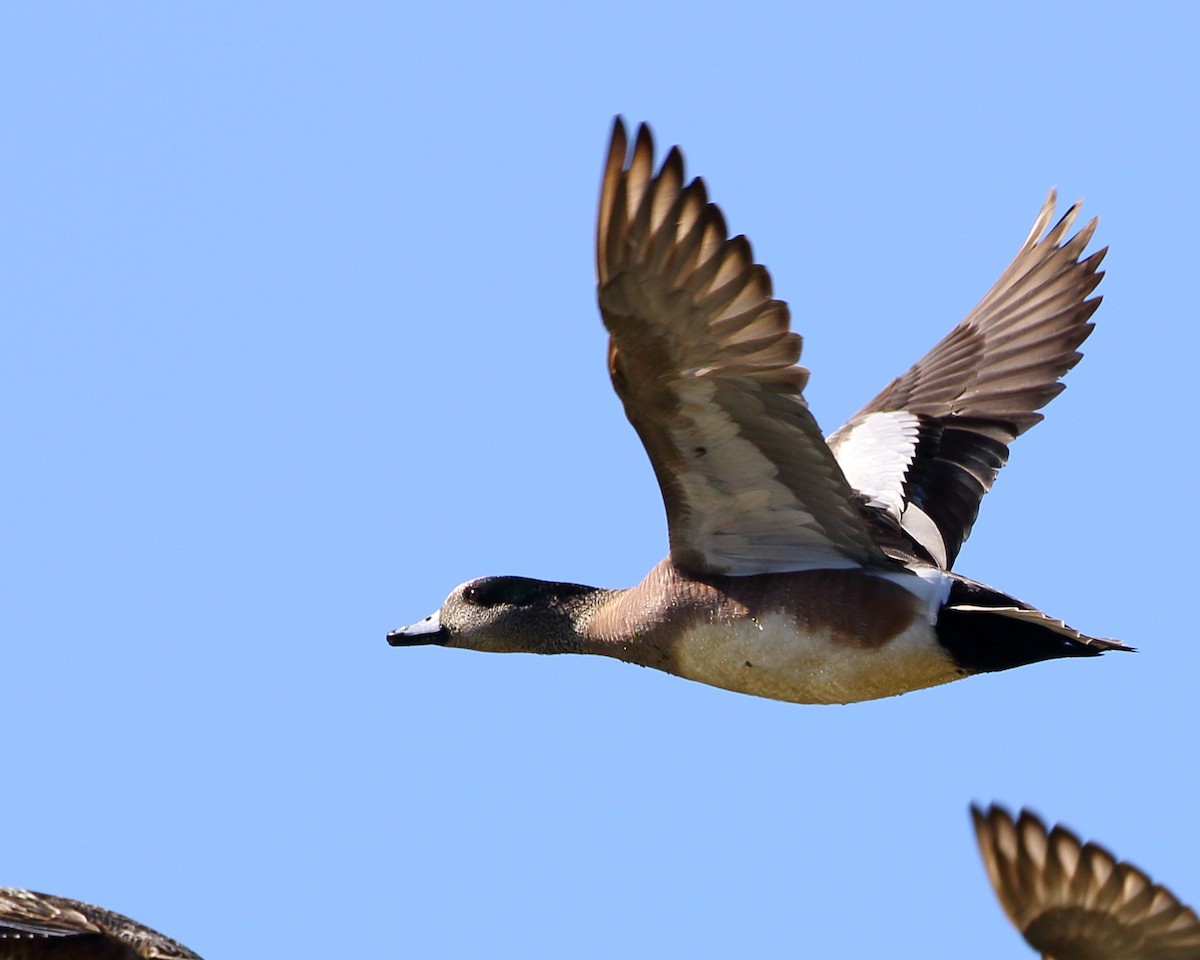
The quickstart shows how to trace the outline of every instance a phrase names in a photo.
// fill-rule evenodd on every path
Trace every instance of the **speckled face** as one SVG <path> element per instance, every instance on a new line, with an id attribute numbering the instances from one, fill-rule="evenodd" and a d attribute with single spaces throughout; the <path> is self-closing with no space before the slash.
<path id="1" fill-rule="evenodd" d="M 515 652 L 528 648 L 519 641 L 522 635 L 521 623 L 528 614 L 529 605 L 538 594 L 537 586 L 545 584 L 526 578 L 501 576 L 480 578 L 460 585 L 448 596 L 441 609 L 442 624 L 446 634 L 442 645 L 491 652 Z"/>
<path id="2" fill-rule="evenodd" d="M 417 623 L 389 633 L 389 642 L 397 646 L 431 644 L 490 652 L 523 652 L 546 653 L 571 651 L 573 631 L 568 609 L 570 603 L 596 591 L 592 588 L 513 576 L 495 576 L 468 581 L 451 592 L 438 612 Z"/>

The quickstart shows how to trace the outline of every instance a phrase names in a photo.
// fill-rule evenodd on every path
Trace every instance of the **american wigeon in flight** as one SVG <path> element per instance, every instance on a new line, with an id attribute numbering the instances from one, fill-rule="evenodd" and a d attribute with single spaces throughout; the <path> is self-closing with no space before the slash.
<path id="1" fill-rule="evenodd" d="M 612 382 L 652 462 L 667 512 L 670 552 L 636 587 L 616 590 L 508 576 L 478 578 L 456 587 L 436 614 L 387 636 L 393 646 L 432 644 L 485 651 L 601 654 L 746 694 L 804 703 L 842 703 L 874 699 L 1042 660 L 1128 648 L 1115 641 L 1090 637 L 1006 594 L 950 571 L 1014 438 L 1042 419 L 1036 411 L 1061 391 L 1060 377 L 1076 363 L 1100 298 L 1087 299 L 1099 282 L 1104 249 L 1081 260 L 1096 221 L 1067 239 L 1077 206 L 1048 231 L 1055 200 L 1052 192 L 1013 262 L 973 311 L 925 356 L 826 439 L 802 397 L 809 371 L 798 365 L 802 338 L 789 330 L 789 312 L 743 236 L 728 238 L 724 219 L 699 178 L 685 184 L 683 155 L 674 147 L 655 174 L 652 133 L 642 124 L 629 157 L 624 123 L 616 118 L 602 182 L 596 246 L 599 307 L 610 336 L 608 358 Z"/>
<path id="2" fill-rule="evenodd" d="M 199 956 L 180 944 L 124 916 L 86 903 L 21 889 L 0 888 L 0 960 L 152 960 L 202 960 Z"/>
<path id="3" fill-rule="evenodd" d="M 1082 844 L 1078 837 L 1059 824 L 1049 831 L 1035 814 L 1023 810 L 1016 822 L 1005 809 L 993 805 L 985 812 L 972 805 L 971 812 L 988 876 L 1005 913 L 1031 946 L 1049 960 L 1200 960 L 1200 921 L 1194 911 L 1132 864 L 1117 861 L 1108 851 L 1094 843 Z"/>

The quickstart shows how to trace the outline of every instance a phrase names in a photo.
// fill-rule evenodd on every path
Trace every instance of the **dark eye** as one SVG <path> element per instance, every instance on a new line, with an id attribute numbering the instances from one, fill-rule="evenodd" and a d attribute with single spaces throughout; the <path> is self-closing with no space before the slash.
<path id="1" fill-rule="evenodd" d="M 463 588 L 461 596 L 464 601 L 475 606 L 487 608 L 504 605 L 526 606 L 537 597 L 545 593 L 549 585 L 544 582 L 527 578 L 507 576 L 483 578 Z"/>

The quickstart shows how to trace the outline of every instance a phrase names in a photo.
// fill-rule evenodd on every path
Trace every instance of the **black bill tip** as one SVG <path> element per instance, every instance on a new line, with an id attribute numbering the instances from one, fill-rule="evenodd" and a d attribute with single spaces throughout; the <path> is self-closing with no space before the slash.
<path id="1" fill-rule="evenodd" d="M 414 624 L 397 629 L 388 633 L 387 640 L 390 645 L 397 646 L 436 645 L 444 642 L 447 636 L 447 631 L 441 624 L 439 611 Z"/>

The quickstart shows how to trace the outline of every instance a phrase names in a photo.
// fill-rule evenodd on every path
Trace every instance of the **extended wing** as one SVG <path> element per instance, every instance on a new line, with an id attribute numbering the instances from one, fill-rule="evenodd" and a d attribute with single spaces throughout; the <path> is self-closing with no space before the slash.
<path id="1" fill-rule="evenodd" d="M 1095 219 L 1064 243 L 1080 206 L 1076 203 L 1043 238 L 1057 199 L 1052 190 L 1015 259 L 979 304 L 933 349 L 874 398 L 829 438 L 829 444 L 851 485 L 903 527 L 911 539 L 939 566 L 950 569 L 975 520 L 981 500 L 1007 459 L 1010 442 L 1043 418 L 1037 411 L 1064 389 L 1060 379 L 1082 357 L 1077 349 L 1092 331 L 1090 320 L 1101 298 L 1087 299 L 1104 275 L 1097 271 L 1106 249 L 1080 259 L 1095 229 Z"/>
<path id="2" fill-rule="evenodd" d="M 656 175 L 653 169 L 653 143 L 649 129 L 642 124 L 627 163 L 627 137 L 620 117 L 615 122 L 602 186 L 597 233 L 598 301 L 610 337 L 609 363 L 613 384 L 653 464 L 666 507 L 672 561 L 693 572 L 742 575 L 885 560 L 854 502 L 854 494 L 802 399 L 808 372 L 797 365 L 802 340 L 790 331 L 787 304 L 774 298 L 767 269 L 755 263 L 745 237 L 728 238 L 724 219 L 697 178 L 685 186 L 683 160 L 678 148 L 672 149 Z"/>
<path id="3" fill-rule="evenodd" d="M 1200 921 L 1194 911 L 1180 903 L 1169 890 L 1150 881 L 1146 874 L 1131 864 L 1117 861 L 1107 850 L 1093 843 L 1081 844 L 1078 838 L 1060 825 L 1049 832 L 1039 818 L 1025 810 L 1016 821 L 1003 809 L 994 805 L 985 812 L 973 806 L 971 812 L 988 875 L 1004 910 L 1033 948 L 1056 960 L 1197 960 L 1200 956 Z"/>

